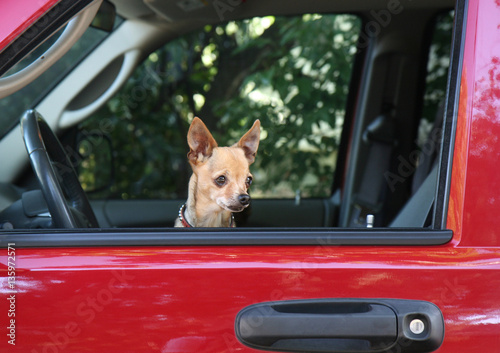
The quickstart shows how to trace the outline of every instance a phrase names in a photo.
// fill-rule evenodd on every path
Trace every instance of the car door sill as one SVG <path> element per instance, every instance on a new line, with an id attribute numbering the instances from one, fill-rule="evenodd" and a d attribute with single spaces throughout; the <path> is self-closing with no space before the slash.
<path id="1" fill-rule="evenodd" d="M 17 247 L 77 247 L 110 246 L 210 246 L 216 245 L 231 246 L 264 245 L 294 245 L 313 246 L 322 245 L 326 246 L 353 245 L 376 245 L 417 246 L 442 245 L 450 241 L 454 233 L 450 230 L 392 228 L 352 229 L 340 229 L 332 228 L 327 230 L 318 228 L 278 228 L 252 229 L 248 228 L 230 229 L 195 229 L 170 228 L 166 229 L 141 229 L 101 230 L 97 232 L 93 230 L 59 230 L 9 231 L 0 235 L 0 242 L 5 243 L 15 243 Z"/>

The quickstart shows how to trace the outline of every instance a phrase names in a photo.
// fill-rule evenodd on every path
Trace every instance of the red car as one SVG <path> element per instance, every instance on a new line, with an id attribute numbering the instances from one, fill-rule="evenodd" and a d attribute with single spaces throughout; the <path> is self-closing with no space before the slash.
<path id="1" fill-rule="evenodd" d="M 500 216 L 500 168 L 500 2 L 496 0 L 437 0 L 337 1 L 191 0 L 4 1 L 0 14 L 0 206 L 1 352 L 87 352 L 497 352 L 500 348 Z M 238 228 L 180 229 L 172 227 L 186 196 L 190 170 L 187 160 L 186 131 L 195 115 L 201 117 L 219 142 L 230 145 L 258 119 L 262 122 L 261 142 L 253 170 L 252 207 L 235 215 Z"/>

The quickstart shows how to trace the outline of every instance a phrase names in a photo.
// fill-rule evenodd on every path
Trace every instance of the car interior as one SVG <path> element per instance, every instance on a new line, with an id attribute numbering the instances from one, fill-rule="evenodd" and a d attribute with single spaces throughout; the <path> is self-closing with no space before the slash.
<path id="1" fill-rule="evenodd" d="M 313 228 L 318 227 L 353 228 L 376 227 L 411 228 L 437 228 L 435 203 L 442 152 L 445 101 L 452 48 L 455 5 L 451 0 L 364 0 L 344 1 L 184 0 L 111 0 L 104 3 L 117 14 L 107 32 L 94 23 L 62 58 L 26 87 L 1 99 L 0 136 L 0 226 L 3 230 L 61 228 L 171 228 L 186 197 L 191 170 L 186 156 L 188 149 L 186 134 L 194 116 L 202 118 L 221 145 L 232 145 L 258 118 L 261 122 L 261 142 L 252 170 L 251 207 L 235 215 L 237 228 Z M 56 41 L 62 30 L 34 50 L 2 77 L 22 69 Z M 32 144 L 42 134 L 51 160 L 34 160 L 35 151 L 44 148 Z M 49 200 L 47 194 L 55 194 L 59 184 L 63 197 Z M 73 214 L 79 221 L 67 223 L 64 214 Z M 78 178 L 71 177 L 74 168 Z"/>

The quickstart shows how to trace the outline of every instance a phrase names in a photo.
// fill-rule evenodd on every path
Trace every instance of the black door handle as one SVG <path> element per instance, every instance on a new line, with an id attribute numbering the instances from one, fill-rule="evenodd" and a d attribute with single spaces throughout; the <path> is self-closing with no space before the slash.
<path id="1" fill-rule="evenodd" d="M 444 338 L 444 319 L 438 307 L 429 302 L 394 299 L 315 299 L 317 300 L 287 301 L 261 303 L 244 308 L 236 317 L 235 331 L 238 338 L 244 345 L 263 350 L 301 352 L 386 352 L 397 348 L 397 352 L 431 352 L 440 346 Z"/>

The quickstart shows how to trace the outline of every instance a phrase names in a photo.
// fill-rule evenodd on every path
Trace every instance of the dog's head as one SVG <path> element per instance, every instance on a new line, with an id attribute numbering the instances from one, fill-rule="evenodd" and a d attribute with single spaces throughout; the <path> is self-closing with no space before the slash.
<path id="1" fill-rule="evenodd" d="M 249 170 L 249 166 L 254 162 L 260 139 L 260 121 L 256 120 L 251 129 L 234 145 L 230 147 L 219 147 L 206 126 L 199 118 L 195 117 L 188 132 L 188 144 L 190 148 L 188 158 L 193 170 L 197 177 L 197 187 L 199 192 L 222 208 L 232 212 L 240 212 L 249 205 L 250 201 L 248 190 L 252 182 L 252 175 Z"/>

